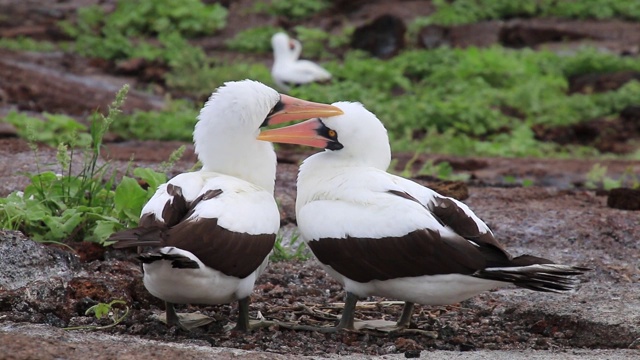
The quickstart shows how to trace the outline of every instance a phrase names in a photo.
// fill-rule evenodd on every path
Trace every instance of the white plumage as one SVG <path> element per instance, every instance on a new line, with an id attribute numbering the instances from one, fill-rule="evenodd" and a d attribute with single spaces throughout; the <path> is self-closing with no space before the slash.
<path id="1" fill-rule="evenodd" d="M 272 141 L 324 147 L 325 151 L 311 156 L 302 162 L 298 176 L 296 210 L 299 231 L 325 270 L 345 287 L 348 295 L 342 319 L 337 328 L 353 328 L 353 308 L 358 297 L 381 296 L 403 300 L 407 304 L 397 325 L 408 326 L 413 304 L 442 305 L 462 301 L 483 291 L 512 284 L 535 290 L 555 292 L 570 290 L 576 285 L 575 275 L 581 274 L 585 268 L 554 264 L 549 260 L 527 255 L 512 257 L 494 237 L 490 229 L 464 204 L 404 178 L 386 172 L 392 158 L 386 130 L 377 117 L 358 103 L 340 102 L 332 104 L 343 110 L 344 115 L 329 118 L 315 119 L 287 127 L 263 132 L 259 137 Z"/>
<path id="2" fill-rule="evenodd" d="M 201 171 L 180 174 L 158 188 L 155 194 L 143 208 L 139 227 L 112 235 L 115 247 L 145 247 L 145 252 L 140 256 L 144 272 L 143 283 L 150 293 L 167 303 L 167 323 L 189 329 L 190 325 L 179 319 L 173 307 L 173 303 L 220 304 L 238 300 L 240 305 L 237 329 L 244 330 L 249 328 L 248 313 L 249 297 L 257 278 L 265 268 L 280 224 L 279 210 L 273 196 L 276 167 L 276 156 L 272 144 L 256 139 L 262 126 L 317 116 L 329 116 L 341 113 L 339 109 L 328 105 L 309 102 L 281 94 L 258 82 L 247 80 L 227 83 L 213 94 L 200 112 L 194 133 L 195 150 L 203 166 Z"/>
<path id="3" fill-rule="evenodd" d="M 277 33 L 272 36 L 271 42 L 274 56 L 274 63 L 271 71 L 274 82 L 283 90 L 288 91 L 292 85 L 299 85 L 319 81 L 325 81 L 331 79 L 331 74 L 326 70 L 312 61 L 299 59 L 302 49 L 302 45 L 298 40 L 290 39 L 288 35 L 284 33 Z"/>

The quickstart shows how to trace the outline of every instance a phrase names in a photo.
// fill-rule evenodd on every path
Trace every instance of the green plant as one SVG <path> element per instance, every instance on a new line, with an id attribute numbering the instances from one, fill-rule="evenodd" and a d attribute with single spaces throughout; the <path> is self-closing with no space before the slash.
<path id="1" fill-rule="evenodd" d="M 634 0 L 620 0 L 616 1 L 598 0 L 563 1 L 549 0 L 523 0 L 519 1 L 503 0 L 433 0 L 436 10 L 429 18 L 430 23 L 445 25 L 453 25 L 473 23 L 485 20 L 500 19 L 507 19 L 517 17 L 550 16 L 566 18 L 593 19 L 620 18 L 630 20 L 640 20 L 640 4 Z"/>
<path id="2" fill-rule="evenodd" d="M 418 172 L 419 175 L 426 175 L 430 176 L 435 177 L 442 180 L 459 181 L 466 181 L 470 179 L 470 175 L 465 173 L 455 173 L 452 167 L 449 162 L 443 161 L 434 164 L 433 160 L 426 161 Z"/>
<path id="3" fill-rule="evenodd" d="M 16 127 L 19 136 L 35 142 L 42 143 L 52 146 L 56 146 L 61 143 L 76 146 L 88 146 L 91 142 L 91 136 L 86 131 L 86 126 L 78 122 L 74 119 L 66 115 L 43 113 L 42 116 L 45 120 L 12 110 L 5 116 L 3 121 L 11 124 Z"/>
<path id="4" fill-rule="evenodd" d="M 135 111 L 131 114 L 126 116 L 119 116 L 110 126 L 111 131 L 127 139 L 152 140 L 172 140 L 191 141 L 194 127 L 197 120 L 198 111 L 193 103 L 182 100 L 168 101 L 166 108 L 160 111 Z"/>
<path id="5" fill-rule="evenodd" d="M 110 59 L 116 59 L 140 57 L 146 59 L 165 58 L 172 57 L 163 55 L 167 51 L 161 46 L 153 44 L 147 41 L 149 37 L 156 36 L 160 38 L 171 36 L 183 38 L 210 34 L 225 27 L 226 23 L 227 11 L 221 4 L 214 4 L 208 5 L 198 0 L 188 0 L 177 2 L 169 0 L 141 1 L 134 2 L 121 0 L 117 2 L 115 10 L 108 14 L 99 6 L 91 6 L 78 9 L 77 23 L 61 22 L 60 26 L 71 36 L 76 39 L 76 51 L 84 55 Z"/>
<path id="6" fill-rule="evenodd" d="M 85 315 L 89 315 L 93 313 L 98 320 L 107 317 L 112 321 L 112 323 L 104 326 L 77 326 L 64 328 L 64 330 L 101 330 L 110 328 L 115 326 L 122 322 L 128 315 L 130 310 L 125 301 L 121 300 L 113 300 L 108 303 L 99 303 L 89 308 L 85 311 Z M 123 306 L 124 310 L 120 309 L 119 306 Z"/>
<path id="7" fill-rule="evenodd" d="M 275 27 L 267 25 L 247 29 L 238 33 L 232 38 L 225 41 L 226 46 L 231 50 L 253 53 L 269 53 L 272 51 L 271 42 L 271 37 L 276 33 L 285 31 L 281 28 Z"/>
<path id="8" fill-rule="evenodd" d="M 334 81 L 329 84 L 311 84 L 291 89 L 291 95 L 329 103 L 342 100 L 359 101 L 378 116 L 387 128 L 394 150 L 415 151 L 417 146 L 431 152 L 465 155 L 470 154 L 494 156 L 600 156 L 599 152 L 593 148 L 581 146 L 561 146 L 536 140 L 532 126 L 538 124 L 558 126 L 571 124 L 599 117 L 615 116 L 626 106 L 634 104 L 640 96 L 640 86 L 633 81 L 612 92 L 567 95 L 569 76 L 593 71 L 608 72 L 626 70 L 639 71 L 640 63 L 613 55 L 599 53 L 591 49 L 582 49 L 573 56 L 561 56 L 547 51 L 511 50 L 498 47 L 485 48 L 417 50 L 407 51 L 387 61 L 371 58 L 361 52 L 352 51 L 346 54 L 343 62 L 330 61 L 323 65 L 334 75 Z"/>
<path id="9" fill-rule="evenodd" d="M 284 16 L 285 17 L 294 20 L 300 20 L 311 16 L 330 7 L 331 5 L 330 1 L 326 0 L 273 0 L 269 3 L 257 2 L 254 8 L 255 12 L 265 12 L 272 15 Z"/>
<path id="10" fill-rule="evenodd" d="M 585 187 L 589 189 L 599 189 L 610 190 L 616 188 L 625 187 L 634 188 L 632 189 L 640 188 L 640 177 L 636 174 L 634 172 L 632 167 L 627 168 L 618 179 L 607 176 L 608 167 L 597 163 L 596 163 L 586 175 Z"/>
<path id="11" fill-rule="evenodd" d="M 3 48 L 11 50 L 27 51 L 42 52 L 51 52 L 56 50 L 56 45 L 50 42 L 46 41 L 38 41 L 28 37 L 21 36 L 14 38 L 0 38 L 0 48 Z"/>
<path id="12" fill-rule="evenodd" d="M 277 236 L 273 251 L 270 257 L 270 261 L 275 262 L 295 260 L 301 260 L 303 261 L 309 259 L 311 255 L 304 242 L 300 238 L 299 234 L 293 233 L 287 245 L 283 245 L 284 237 L 281 233 Z"/>
<path id="13" fill-rule="evenodd" d="M 104 243 L 111 233 L 125 227 L 136 225 L 142 206 L 151 197 L 158 185 L 166 181 L 166 176 L 149 169 L 138 168 L 133 171 L 134 175 L 149 184 L 149 189 L 143 189 L 135 179 L 125 176 L 116 187 L 115 172 L 111 170 L 109 163 L 101 163 L 102 138 L 113 121 L 118 116 L 129 86 L 124 86 L 116 95 L 116 99 L 109 108 L 108 115 L 95 114 L 92 118 L 89 130 L 91 141 L 89 145 L 76 149 L 63 144 L 58 146 L 57 162 L 61 169 L 60 173 L 44 171 L 29 175 L 31 183 L 22 191 L 13 192 L 5 198 L 0 199 L 0 227 L 7 229 L 18 229 L 36 241 L 49 242 L 63 242 L 75 240 L 84 240 Z M 81 170 L 76 174 L 73 168 L 74 158 L 81 155 L 83 163 Z M 37 147 L 33 145 L 36 161 L 38 161 Z"/>

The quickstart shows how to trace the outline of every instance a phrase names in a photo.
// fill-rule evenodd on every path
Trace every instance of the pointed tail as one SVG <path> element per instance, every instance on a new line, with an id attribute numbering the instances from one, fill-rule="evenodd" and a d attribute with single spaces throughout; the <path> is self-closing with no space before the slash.
<path id="1" fill-rule="evenodd" d="M 109 237 L 108 241 L 116 241 L 113 245 L 114 248 L 143 247 L 154 247 L 161 246 L 163 240 L 165 227 L 151 226 L 153 227 L 140 227 L 121 231 L 113 234 Z"/>
<path id="2" fill-rule="evenodd" d="M 514 267 L 497 267 L 487 268 L 476 272 L 473 276 L 485 279 L 501 281 L 513 283 L 517 286 L 537 291 L 552 292 L 560 292 L 574 290 L 581 281 L 577 277 L 592 269 L 582 267 L 554 264 L 545 259 L 525 255 L 513 259 Z M 538 263 L 527 264 L 535 261 Z"/>

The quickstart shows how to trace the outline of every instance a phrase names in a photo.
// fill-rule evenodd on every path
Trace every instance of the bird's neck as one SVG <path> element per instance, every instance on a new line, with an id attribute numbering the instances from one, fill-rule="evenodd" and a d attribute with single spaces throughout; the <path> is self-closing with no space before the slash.
<path id="1" fill-rule="evenodd" d="M 214 172 L 236 177 L 259 186 L 270 193 L 274 193 L 276 166 L 276 156 L 272 144 L 254 139 L 242 139 L 235 137 L 229 137 L 224 139 L 214 140 L 204 143 L 199 144 L 196 148 L 199 158 L 203 165 L 202 170 Z"/>

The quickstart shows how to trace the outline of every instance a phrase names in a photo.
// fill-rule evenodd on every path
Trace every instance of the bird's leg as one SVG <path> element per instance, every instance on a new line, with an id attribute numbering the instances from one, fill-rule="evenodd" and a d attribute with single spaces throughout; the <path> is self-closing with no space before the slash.
<path id="1" fill-rule="evenodd" d="M 164 322 L 169 326 L 176 326 L 185 331 L 190 331 L 195 328 L 209 324 L 214 320 L 209 317 L 198 313 L 192 314 L 186 314 L 178 315 L 175 310 L 174 304 L 169 302 L 165 302 L 166 312 L 165 319 L 160 318 L 160 320 Z"/>
<path id="2" fill-rule="evenodd" d="M 403 309 L 402 314 L 396 325 L 399 328 L 407 328 L 409 327 L 411 322 L 411 318 L 413 314 L 414 307 L 414 303 L 410 302 L 405 302 Z"/>
<path id="3" fill-rule="evenodd" d="M 249 320 L 249 307 L 250 299 L 248 296 L 238 301 L 238 318 L 237 323 L 235 327 L 230 330 L 246 332 L 244 331 L 254 330 L 258 328 L 264 327 L 268 327 L 277 324 L 273 321 L 269 321 L 262 318 L 255 320 Z"/>
<path id="4" fill-rule="evenodd" d="M 245 297 L 238 301 L 238 318 L 237 323 L 233 330 L 240 331 L 248 331 L 250 327 L 249 326 L 249 297 Z"/>
<path id="5" fill-rule="evenodd" d="M 174 304 L 169 302 L 165 302 L 166 312 L 166 324 L 169 326 L 177 326 L 182 329 L 188 331 L 189 331 L 181 322 L 179 317 L 175 310 Z"/>
<path id="6" fill-rule="evenodd" d="M 356 306 L 358 299 L 356 295 L 350 292 L 347 292 L 344 308 L 342 312 L 340 321 L 335 328 L 337 330 L 345 329 L 348 330 L 355 330 L 354 323 L 354 315 Z"/>

